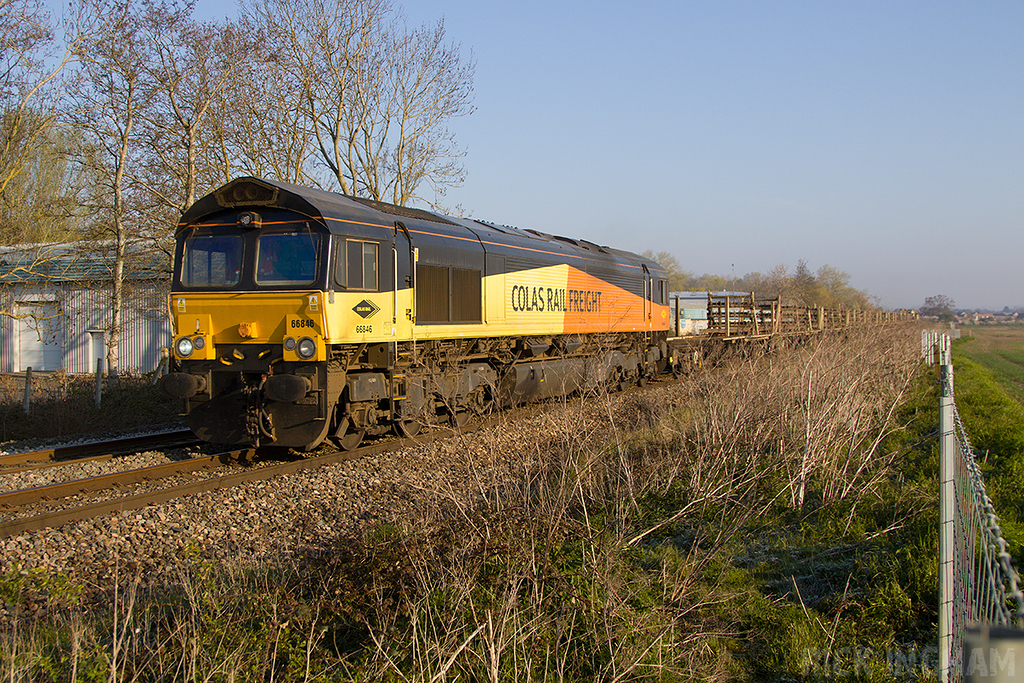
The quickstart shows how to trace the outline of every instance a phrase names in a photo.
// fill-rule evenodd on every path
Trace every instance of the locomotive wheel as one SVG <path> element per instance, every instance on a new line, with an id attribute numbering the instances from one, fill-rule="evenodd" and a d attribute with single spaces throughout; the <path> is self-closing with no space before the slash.
<path id="1" fill-rule="evenodd" d="M 469 415 L 468 411 L 457 411 L 449 415 L 450 422 L 453 427 L 460 427 L 465 425 L 469 419 Z"/>
<path id="2" fill-rule="evenodd" d="M 343 437 L 334 440 L 342 450 L 349 451 L 356 449 L 362 441 L 366 433 L 365 430 L 347 432 Z"/>
<path id="3" fill-rule="evenodd" d="M 400 420 L 395 423 L 396 432 L 401 436 L 408 438 L 416 436 L 422 430 L 422 424 L 419 420 L 412 419 Z"/>
<path id="4" fill-rule="evenodd" d="M 358 447 L 366 434 L 366 430 L 356 430 L 348 431 L 351 427 L 351 422 L 348 417 L 344 417 L 339 424 L 333 436 L 330 437 L 331 441 L 344 451 L 351 451 Z"/>

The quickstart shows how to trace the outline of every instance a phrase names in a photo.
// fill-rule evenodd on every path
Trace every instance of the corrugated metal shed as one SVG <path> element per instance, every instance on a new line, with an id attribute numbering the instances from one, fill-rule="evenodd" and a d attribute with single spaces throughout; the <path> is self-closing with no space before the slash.
<path id="1" fill-rule="evenodd" d="M 9 314 L 0 317 L 0 372 L 19 372 L 30 366 L 35 370 L 47 371 L 61 369 L 73 373 L 95 372 L 97 357 L 105 357 L 110 323 L 112 256 L 101 249 L 106 245 L 93 243 L 88 245 L 30 245 L 0 248 L 0 307 Z M 144 373 L 155 369 L 161 359 L 161 349 L 171 344 L 171 329 L 166 304 L 170 281 L 168 259 L 159 252 L 136 247 L 133 251 L 124 293 L 121 336 L 119 344 L 119 372 Z"/>

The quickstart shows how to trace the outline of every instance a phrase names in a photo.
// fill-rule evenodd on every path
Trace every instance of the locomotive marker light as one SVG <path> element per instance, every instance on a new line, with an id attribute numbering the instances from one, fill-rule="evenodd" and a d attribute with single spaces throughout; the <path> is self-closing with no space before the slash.
<path id="1" fill-rule="evenodd" d="M 193 360 L 214 360 L 216 352 L 212 331 L 212 316 L 208 314 L 178 315 L 176 328 L 181 335 L 174 344 L 175 355 L 179 358 Z M 178 301 L 184 306 L 184 298 Z"/>
<path id="2" fill-rule="evenodd" d="M 260 228 L 262 224 L 261 216 L 254 212 L 244 212 L 238 215 L 238 224 L 242 227 L 247 229 Z"/>
<path id="3" fill-rule="evenodd" d="M 283 341 L 283 360 L 287 362 L 307 362 L 312 360 L 327 361 L 327 345 L 322 332 L 324 325 L 323 319 L 313 319 L 302 316 L 292 315 L 286 315 L 285 328 L 289 332 Z"/>

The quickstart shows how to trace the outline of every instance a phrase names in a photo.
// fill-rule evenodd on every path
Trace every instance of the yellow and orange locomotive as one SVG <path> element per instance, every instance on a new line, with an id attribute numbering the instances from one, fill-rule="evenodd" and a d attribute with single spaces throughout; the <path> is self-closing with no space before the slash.
<path id="1" fill-rule="evenodd" d="M 164 392 L 185 400 L 188 424 L 199 437 L 213 442 L 311 449 L 327 438 L 351 450 L 366 436 L 391 430 L 410 435 L 426 424 L 453 421 L 499 406 L 643 380 L 665 369 L 669 315 L 666 272 L 650 259 L 586 242 L 254 178 L 239 178 L 201 199 L 183 215 L 176 233 L 175 269 L 170 303 L 174 322 L 174 370 L 161 380 Z"/>

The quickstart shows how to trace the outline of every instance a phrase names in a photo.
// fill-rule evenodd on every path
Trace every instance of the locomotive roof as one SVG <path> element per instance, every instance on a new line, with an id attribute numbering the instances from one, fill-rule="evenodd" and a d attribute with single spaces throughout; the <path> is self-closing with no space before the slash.
<path id="1" fill-rule="evenodd" d="M 421 209 L 400 206 L 282 182 L 251 177 L 241 177 L 230 182 L 197 201 L 183 214 L 178 225 L 178 231 L 206 216 L 232 208 L 249 209 L 265 206 L 290 210 L 315 218 L 323 218 L 329 227 L 336 221 L 363 223 L 385 227 L 391 227 L 396 219 L 382 218 L 382 214 L 414 221 L 432 222 L 441 234 L 464 230 L 477 232 L 483 229 L 507 235 L 504 239 L 511 245 L 539 241 L 544 242 L 564 253 L 601 259 L 600 254 L 647 266 L 650 271 L 663 272 L 663 268 L 654 261 L 632 253 L 598 245 L 591 242 L 553 235 L 533 230 L 523 230 L 509 226 L 502 226 L 486 221 L 451 217 Z"/>
<path id="2" fill-rule="evenodd" d="M 390 208 L 388 212 L 402 217 L 450 223 L 447 219 L 437 214 L 418 209 L 388 205 L 383 203 L 278 181 L 272 181 L 250 177 L 243 177 L 234 180 L 207 195 L 196 202 L 183 214 L 178 226 L 179 230 L 205 216 L 232 208 L 256 208 L 264 206 L 286 209 L 317 218 L 351 220 L 361 218 L 379 223 L 384 206 Z"/>

